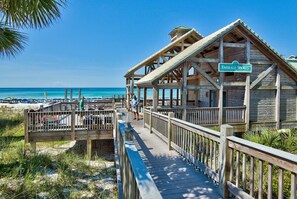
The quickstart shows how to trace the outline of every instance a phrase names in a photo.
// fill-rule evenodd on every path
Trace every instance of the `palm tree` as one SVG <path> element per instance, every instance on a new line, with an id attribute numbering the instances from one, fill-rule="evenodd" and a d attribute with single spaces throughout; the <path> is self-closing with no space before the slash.
<path id="1" fill-rule="evenodd" d="M 21 51 L 26 43 L 27 37 L 24 33 L 18 31 L 18 29 L 31 28 L 35 28 L 40 29 L 48 26 L 61 17 L 60 8 L 64 7 L 66 3 L 66 0 L 0 0 L 0 57 L 10 56 L 14 56 Z"/>

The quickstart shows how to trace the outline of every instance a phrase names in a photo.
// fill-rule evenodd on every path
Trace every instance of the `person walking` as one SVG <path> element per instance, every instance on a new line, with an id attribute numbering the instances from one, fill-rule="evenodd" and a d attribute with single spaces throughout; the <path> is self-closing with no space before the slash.
<path id="1" fill-rule="evenodd" d="M 132 100 L 132 111 L 134 115 L 134 120 L 137 120 L 135 119 L 139 120 L 139 115 L 138 108 L 139 102 L 136 96 L 134 96 L 134 98 Z"/>

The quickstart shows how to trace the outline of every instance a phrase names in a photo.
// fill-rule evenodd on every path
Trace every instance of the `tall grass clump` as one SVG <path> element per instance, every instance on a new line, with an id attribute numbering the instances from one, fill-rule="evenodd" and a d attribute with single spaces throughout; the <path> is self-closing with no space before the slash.
<path id="1" fill-rule="evenodd" d="M 262 129 L 264 130 L 257 132 L 251 132 L 244 134 L 243 138 L 250 141 L 270 147 L 284 151 L 294 154 L 297 154 L 297 129 L 291 129 L 279 131 L 275 130 Z M 291 175 L 291 173 L 287 171 L 284 171 L 284 198 L 290 198 Z M 272 176 L 273 178 L 272 191 L 273 189 L 273 198 L 277 198 L 278 188 L 278 179 L 279 167 L 273 166 Z M 264 163 L 263 168 L 264 176 L 264 190 L 268 190 L 268 183 L 267 179 L 268 173 L 268 163 Z M 259 171 L 255 169 L 255 177 L 259 175 Z M 256 161 L 255 168 L 259 168 L 259 162 Z M 255 178 L 256 187 L 257 187 L 259 182 L 257 178 Z M 256 188 L 256 192 L 258 191 Z"/>

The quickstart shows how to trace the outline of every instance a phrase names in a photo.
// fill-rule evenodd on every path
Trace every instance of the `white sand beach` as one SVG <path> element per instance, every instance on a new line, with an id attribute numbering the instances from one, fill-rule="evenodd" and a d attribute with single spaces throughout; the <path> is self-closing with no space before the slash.
<path id="1" fill-rule="evenodd" d="M 39 109 L 41 105 L 45 106 L 49 106 L 48 105 L 47 103 L 38 103 L 34 104 L 22 103 L 13 104 L 5 103 L 0 103 L 0 108 L 11 108 L 17 111 L 23 111 L 25 109 L 35 109 L 33 110 Z"/>

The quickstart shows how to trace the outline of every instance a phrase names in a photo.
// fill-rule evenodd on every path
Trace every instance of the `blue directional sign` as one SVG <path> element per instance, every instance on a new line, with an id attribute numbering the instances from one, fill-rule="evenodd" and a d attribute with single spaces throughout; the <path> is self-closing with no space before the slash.
<path id="1" fill-rule="evenodd" d="M 219 63 L 218 68 L 219 72 L 227 72 L 244 73 L 251 73 L 252 71 L 252 64 L 241 64 L 237 61 L 236 60 L 231 63 Z"/>

